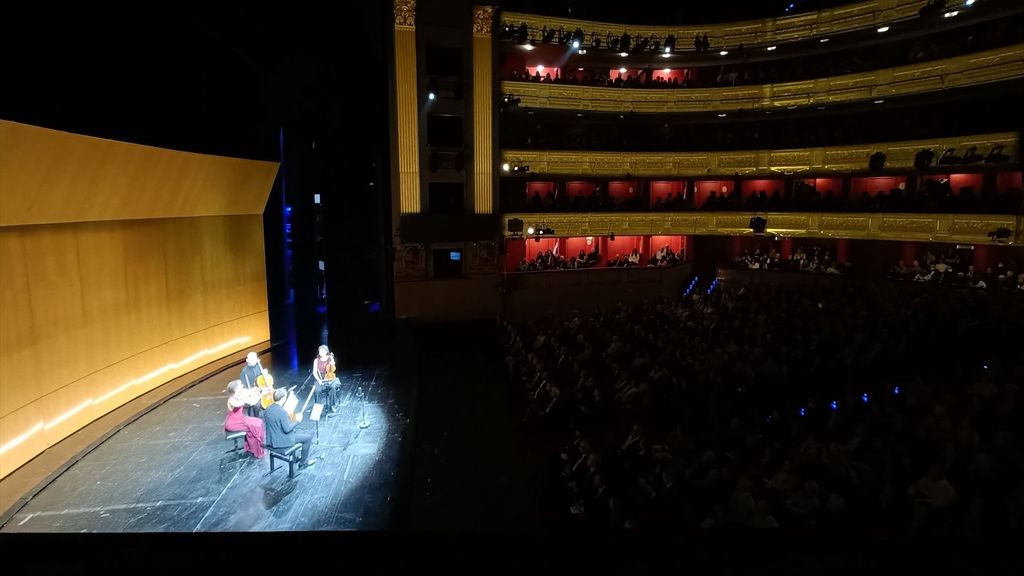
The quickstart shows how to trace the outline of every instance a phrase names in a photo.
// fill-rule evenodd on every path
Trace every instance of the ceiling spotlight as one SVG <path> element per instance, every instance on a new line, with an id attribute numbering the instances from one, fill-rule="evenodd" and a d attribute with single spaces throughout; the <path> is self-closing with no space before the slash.
<path id="1" fill-rule="evenodd" d="M 510 164 L 506 162 L 502 164 L 501 167 L 504 172 L 508 172 L 510 169 Z"/>
<path id="2" fill-rule="evenodd" d="M 874 100 L 874 104 L 879 104 L 884 103 L 884 99 L 876 99 L 878 100 Z"/>
<path id="3" fill-rule="evenodd" d="M 663 72 L 667 74 L 671 72 L 671 69 L 669 68 L 665 68 L 664 70 L 663 68 Z"/>
<path id="4" fill-rule="evenodd" d="M 627 69 L 623 67 L 622 67 L 618 70 L 620 74 L 625 74 L 627 71 Z"/>
<path id="5" fill-rule="evenodd" d="M 535 229 L 533 226 L 529 226 L 526 231 L 527 231 L 527 234 L 532 235 L 535 233 Z"/>
<path id="6" fill-rule="evenodd" d="M 672 51 L 671 47 L 667 46 L 663 49 L 666 54 L 670 54 Z"/>
<path id="7" fill-rule="evenodd" d="M 777 46 L 775 45 L 771 45 L 766 48 L 767 51 L 773 51 L 777 49 Z"/>
<path id="8" fill-rule="evenodd" d="M 534 45 L 530 44 L 524 44 L 520 46 L 523 50 L 527 51 L 531 51 L 535 49 L 536 48 Z"/>
<path id="9" fill-rule="evenodd" d="M 829 38 L 825 37 L 827 38 L 822 38 L 818 41 L 821 43 L 825 43 L 829 41 Z"/>
<path id="10" fill-rule="evenodd" d="M 964 5 L 968 7 L 972 6 L 975 2 L 975 0 L 965 0 Z"/>
<path id="11" fill-rule="evenodd" d="M 580 42 L 577 40 L 573 40 L 571 46 L 575 49 L 579 49 L 580 45 Z"/>
<path id="12" fill-rule="evenodd" d="M 719 118 L 723 118 L 727 116 L 727 114 L 725 113 L 719 113 L 718 116 Z"/>
<path id="13" fill-rule="evenodd" d="M 577 52 L 581 55 L 585 55 L 587 52 L 587 50 L 585 49 L 581 49 Z"/>
<path id="14" fill-rule="evenodd" d="M 881 26 L 883 27 L 879 27 L 877 30 L 878 33 L 882 33 L 886 32 L 890 29 L 889 26 Z"/>
<path id="15" fill-rule="evenodd" d="M 578 70 L 579 71 L 584 71 L 584 68 L 583 67 L 579 67 Z"/>
<path id="16" fill-rule="evenodd" d="M 663 56 L 661 57 L 666 58 L 670 58 L 671 56 L 671 54 L 669 53 L 665 53 L 661 55 Z"/>
<path id="17" fill-rule="evenodd" d="M 953 10 L 944 14 L 945 19 L 946 18 L 954 17 L 960 13 L 956 10 Z"/>
<path id="18" fill-rule="evenodd" d="M 627 52 L 620 52 L 619 55 L 621 57 L 626 57 L 630 54 Z"/>
<path id="19" fill-rule="evenodd" d="M 721 50 L 720 52 L 720 56 L 725 56 L 729 54 L 729 51 L 727 50 Z"/>
<path id="20" fill-rule="evenodd" d="M 434 100 L 436 97 L 435 93 L 431 91 L 427 93 L 428 100 Z"/>

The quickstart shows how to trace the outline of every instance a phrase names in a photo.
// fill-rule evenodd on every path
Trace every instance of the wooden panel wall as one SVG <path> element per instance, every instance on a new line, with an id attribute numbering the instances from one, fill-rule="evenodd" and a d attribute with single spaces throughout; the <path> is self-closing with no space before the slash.
<path id="1" fill-rule="evenodd" d="M 149 218 L 243 214 L 261 214 L 277 171 L 277 163 L 190 153 L 85 136 L 0 120 L 0 226 Z"/>
<path id="2" fill-rule="evenodd" d="M 0 126 L 0 278 L 0 464 L 0 477 L 98 417 L 144 393 L 202 365 L 269 339 L 262 214 L 276 171 L 276 164 L 189 154 L 79 136 L 3 122 Z"/>

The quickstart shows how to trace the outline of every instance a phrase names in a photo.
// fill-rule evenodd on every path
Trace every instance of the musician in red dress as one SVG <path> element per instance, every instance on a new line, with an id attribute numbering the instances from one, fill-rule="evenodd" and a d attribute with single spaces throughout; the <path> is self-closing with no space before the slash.
<path id="1" fill-rule="evenodd" d="M 257 405 L 261 397 L 259 388 L 246 388 L 240 380 L 236 380 L 229 383 L 227 390 L 231 395 L 228 399 L 228 410 L 223 427 L 227 431 L 245 431 L 246 435 L 244 443 L 245 451 L 250 453 L 254 458 L 262 458 L 264 454 L 265 427 L 262 419 L 245 415 L 245 408 Z"/>
<path id="2" fill-rule="evenodd" d="M 336 364 L 334 356 L 326 345 L 321 345 L 318 349 L 318 356 L 314 359 L 313 366 L 313 375 L 317 383 L 318 389 L 322 390 L 326 412 L 330 415 L 335 413 L 335 399 L 340 387 L 340 381 L 336 376 Z"/>

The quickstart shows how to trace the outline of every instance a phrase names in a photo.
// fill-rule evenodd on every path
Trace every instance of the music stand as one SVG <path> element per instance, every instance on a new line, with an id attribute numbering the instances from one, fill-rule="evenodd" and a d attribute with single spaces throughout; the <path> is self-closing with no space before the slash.
<path id="1" fill-rule="evenodd" d="M 315 435 L 316 433 L 315 443 L 319 445 L 319 422 L 321 418 L 323 411 L 324 405 L 319 403 L 314 403 L 310 415 L 309 419 L 315 422 Z"/>

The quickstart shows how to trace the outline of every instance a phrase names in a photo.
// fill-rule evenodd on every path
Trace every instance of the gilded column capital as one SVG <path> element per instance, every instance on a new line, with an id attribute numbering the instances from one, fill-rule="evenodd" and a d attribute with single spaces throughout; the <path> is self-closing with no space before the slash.
<path id="1" fill-rule="evenodd" d="M 416 0 L 394 0 L 394 23 L 396 28 L 415 28 L 415 18 Z"/>
<path id="2" fill-rule="evenodd" d="M 493 28 L 494 6 L 475 6 L 473 13 L 473 35 L 479 37 L 491 37 Z"/>

